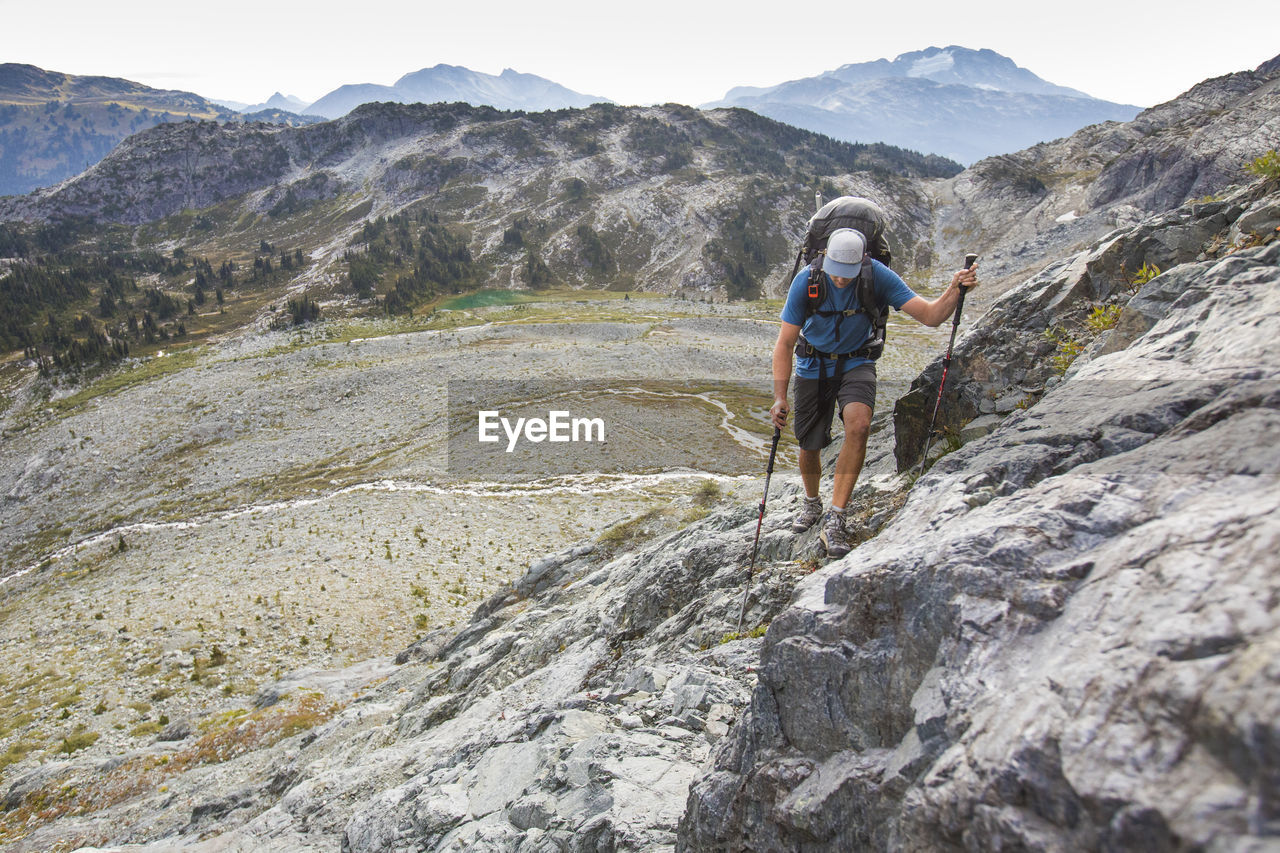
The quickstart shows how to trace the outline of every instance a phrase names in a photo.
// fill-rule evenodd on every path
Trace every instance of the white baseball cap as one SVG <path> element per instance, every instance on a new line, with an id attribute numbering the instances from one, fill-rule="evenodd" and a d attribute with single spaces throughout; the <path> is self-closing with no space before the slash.
<path id="1" fill-rule="evenodd" d="M 829 238 L 822 267 L 827 274 L 836 277 L 852 279 L 858 276 L 866 251 L 866 242 L 862 233 L 854 229 L 842 228 L 833 232 Z"/>

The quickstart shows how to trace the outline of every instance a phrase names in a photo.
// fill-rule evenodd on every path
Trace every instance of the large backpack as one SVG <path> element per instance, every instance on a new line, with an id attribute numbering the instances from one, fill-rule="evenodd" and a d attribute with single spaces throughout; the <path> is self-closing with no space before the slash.
<path id="1" fill-rule="evenodd" d="M 866 315 L 871 322 L 873 333 L 867 344 L 855 353 L 823 353 L 814 349 L 802 338 L 797 347 L 797 354 L 842 360 L 851 357 L 878 359 L 883 352 L 886 337 L 889 306 L 878 299 L 874 289 L 874 273 L 866 258 L 872 258 L 890 266 L 893 258 L 885 235 L 886 212 L 873 202 L 862 197 L 842 196 L 822 206 L 809 221 L 804 242 L 798 255 L 792 278 L 797 274 L 802 259 L 810 268 L 806 315 L 836 316 L 840 318 L 861 313 Z M 868 250 L 855 286 L 859 308 L 846 311 L 837 311 L 822 309 L 827 297 L 826 276 L 821 274 L 825 248 L 831 233 L 842 228 L 852 228 L 864 234 Z"/>
<path id="2" fill-rule="evenodd" d="M 825 249 L 829 235 L 840 228 L 852 228 L 862 233 L 866 239 L 868 255 L 888 266 L 892 266 L 892 255 L 885 234 L 886 213 L 880 206 L 865 198 L 852 196 L 842 196 L 823 205 L 809 220 L 801 254 L 806 264 L 812 263 L 816 256 Z"/>

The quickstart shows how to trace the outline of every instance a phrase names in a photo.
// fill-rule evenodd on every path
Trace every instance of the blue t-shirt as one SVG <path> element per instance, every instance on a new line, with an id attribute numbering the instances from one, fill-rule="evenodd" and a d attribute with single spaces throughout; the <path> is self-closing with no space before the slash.
<path id="1" fill-rule="evenodd" d="M 864 314 L 843 317 L 823 316 L 816 313 L 806 318 L 810 267 L 805 266 L 792 282 L 781 315 L 782 321 L 802 327 L 802 335 L 816 350 L 829 353 L 848 353 L 860 349 L 871 339 L 873 332 L 871 320 Z M 879 299 L 899 310 L 916 295 L 897 274 L 879 261 L 868 259 L 874 274 L 874 289 Z M 827 275 L 826 298 L 819 310 L 843 311 L 860 308 L 856 294 L 856 280 L 843 288 L 837 288 Z M 797 357 L 796 375 L 805 378 L 819 378 L 819 359 L 815 357 Z M 871 361 L 864 358 L 850 358 L 845 363 L 845 371 Z M 834 375 L 836 360 L 828 360 L 827 377 Z M 840 336 L 836 336 L 837 319 L 840 320 Z"/>

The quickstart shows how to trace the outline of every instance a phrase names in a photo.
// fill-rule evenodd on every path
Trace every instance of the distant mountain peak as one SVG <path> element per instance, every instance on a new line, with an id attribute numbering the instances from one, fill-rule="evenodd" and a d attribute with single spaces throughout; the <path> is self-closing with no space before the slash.
<path id="1" fill-rule="evenodd" d="M 1127 121 L 1139 113 L 1139 107 L 1098 100 L 1080 91 L 1048 82 L 995 50 L 949 45 L 904 53 L 894 58 L 846 64 L 822 74 L 769 87 L 731 89 L 723 99 L 703 107 L 740 106 L 781 121 L 848 141 L 881 141 L 970 163 L 987 156 L 1010 152 L 1069 134 L 1086 125 L 1109 120 Z"/>
<path id="2" fill-rule="evenodd" d="M 258 107 L 251 108 L 246 111 L 255 111 L 263 109 L 277 109 L 297 113 L 301 113 L 306 106 L 307 102 L 295 96 L 289 95 L 276 91 L 268 100 Z"/>
<path id="3" fill-rule="evenodd" d="M 373 84 L 348 84 L 329 93 L 301 111 L 330 118 L 341 117 L 360 105 L 374 100 L 404 103 L 466 102 L 474 106 L 489 106 L 506 110 L 540 111 L 588 106 L 608 99 L 576 92 L 545 78 L 507 68 L 498 75 L 475 71 L 465 67 L 440 63 L 404 75 L 391 86 L 380 86 Z"/>
<path id="4" fill-rule="evenodd" d="M 1020 67 L 1010 58 L 990 49 L 976 49 L 955 45 L 943 47 L 932 46 L 922 50 L 900 54 L 891 61 L 883 60 L 847 64 L 823 75 L 849 82 L 886 77 L 904 77 L 931 80 L 938 83 L 966 85 L 985 90 L 1085 98 L 1092 97 L 1078 90 L 1050 83 L 1027 69 Z"/>

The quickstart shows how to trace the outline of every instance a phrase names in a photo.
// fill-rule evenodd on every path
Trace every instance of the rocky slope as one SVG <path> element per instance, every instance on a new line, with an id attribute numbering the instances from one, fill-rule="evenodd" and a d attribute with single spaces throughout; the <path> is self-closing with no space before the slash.
<path id="1" fill-rule="evenodd" d="M 76 216 L 132 225 L 153 222 L 189 209 L 206 209 L 201 226 L 174 223 L 186 253 L 214 257 L 254 250 L 265 228 L 279 245 L 299 245 L 318 262 L 309 284 L 332 278 L 365 222 L 416 205 L 468 236 L 471 254 L 490 268 L 494 282 L 528 288 L 535 258 L 555 281 L 578 286 L 751 295 L 789 270 L 792 236 L 802 232 L 817 184 L 824 192 L 869 194 L 894 212 L 892 227 L 903 258 L 927 262 L 927 203 L 913 178 L 955 174 L 955 164 L 882 146 L 856 146 L 836 142 L 738 110 L 702 112 L 675 106 L 642 109 L 598 105 L 588 109 L 525 115 L 457 104 L 407 105 L 376 104 L 361 108 L 340 120 L 306 128 L 202 124 L 172 125 L 137 135 L 98 166 L 51 190 L 0 202 L 0 219 L 42 222 Z"/>
<path id="2" fill-rule="evenodd" d="M 819 75 L 766 88 L 737 87 L 709 107 L 740 106 L 796 126 L 848 140 L 875 140 L 941 155 L 966 164 L 990 156 L 1019 150 L 1045 140 L 1070 135 L 1084 126 L 1104 121 L 1129 121 L 1140 108 L 1105 101 L 1047 82 L 994 51 L 950 46 L 906 53 L 894 59 L 852 64 Z"/>
<path id="3" fill-rule="evenodd" d="M 878 432 L 857 502 L 863 544 L 844 559 L 815 571 L 813 533 L 794 538 L 786 528 L 798 498 L 793 474 L 778 477 L 764 525 L 762 560 L 749 584 L 746 628 L 768 627 L 762 641 L 732 638 L 756 514 L 746 501 L 681 529 L 653 513 L 612 536 L 543 559 L 481 606 L 463 631 L 434 633 L 399 656 L 397 668 L 308 675 L 263 691 L 262 710 L 301 685 L 332 704 L 332 719 L 267 749 L 163 777 L 165 788 L 36 831 L 14 849 L 40 849 L 61 839 L 93 839 L 114 849 L 376 850 L 849 849 L 1180 849 L 1261 844 L 1275 829 L 1278 678 L 1273 665 L 1280 580 L 1271 568 L 1280 488 L 1280 366 L 1269 343 L 1280 330 L 1280 243 L 1261 229 L 1279 224 L 1280 193 L 1261 184 L 1242 191 L 1236 227 L 1261 245 L 1178 265 L 1122 299 L 1126 318 L 1043 394 L 940 461 L 908 491 L 894 473 L 891 435 Z M 1018 321 L 1032 329 L 1047 303 L 1072 304 L 1082 262 L 1107 250 L 1102 244 L 1011 291 L 969 337 Z M 73 784 L 82 796 L 115 779 L 110 766 L 52 767 L 16 780 L 9 790 L 11 808 Z M 985 368 L 970 348 L 958 371 L 970 379 Z M 1005 371 L 1029 354 L 1013 342 Z M 1151 222 L 1124 236 L 1136 244 Z"/>
<path id="4" fill-rule="evenodd" d="M 1079 254 L 1057 261 L 996 301 L 981 323 L 958 341 L 955 351 L 960 368 L 951 373 L 939 424 L 954 433 L 984 429 L 1016 405 L 1028 405 L 1059 381 L 1077 354 L 1119 350 L 1152 326 L 1165 306 L 1152 306 L 1150 301 L 1164 296 L 1134 298 L 1142 270 L 1170 269 L 1196 261 L 1209 261 L 1272 236 L 1280 221 L 1280 210 L 1264 184 L 1227 193 L 1220 201 L 1190 203 L 1148 219 L 1136 227 L 1114 231 Z M 942 366 L 939 358 L 922 373 L 895 406 L 896 455 L 902 469 L 917 464 L 924 440 L 924 422 L 935 403 Z"/>
<path id="5" fill-rule="evenodd" d="M 465 627 L 429 634 L 393 662 L 315 658 L 316 667 L 290 672 L 259 667 L 253 700 L 230 690 L 213 712 L 134 750 L 95 751 L 67 731 L 65 757 L 19 760 L 7 777 L 1 826 L 12 849 L 286 850 L 937 849 L 1171 849 L 1261 846 L 1276 833 L 1278 580 L 1275 571 L 1280 365 L 1271 345 L 1280 327 L 1280 195 L 1273 183 L 1258 182 L 1136 222 L 1046 266 L 1005 294 L 961 342 L 953 371 L 957 436 L 927 475 L 914 483 L 897 470 L 914 459 L 906 424 L 892 436 L 883 406 L 857 501 L 858 550 L 825 568 L 814 559 L 814 532 L 794 538 L 786 527 L 799 502 L 793 475 L 776 474 L 755 574 L 746 578 L 759 481 L 701 519 L 689 494 L 502 577 Z M 121 471 L 70 462 L 97 449 L 84 440 L 114 408 L 142 402 L 168 413 L 170 434 L 130 438 L 146 465 L 212 460 L 243 429 L 264 451 L 242 459 L 245 484 L 282 452 L 299 487 L 320 486 L 300 438 L 337 443 L 331 425 L 352 417 L 414 454 L 355 448 L 358 477 L 423 456 L 412 407 L 358 406 L 329 385 L 309 417 L 304 395 L 270 403 L 275 383 L 308 365 L 400 393 L 397 364 L 439 382 L 408 336 L 292 352 L 225 352 L 197 372 L 74 408 L 74 424 L 35 405 L 40 440 L 60 455 L 33 466 L 5 460 L 15 520 L 51 521 L 21 487 L 49 469 L 73 480 L 82 496 Z M 75 614 L 75 591 L 108 588 L 113 565 L 140 572 L 189 528 L 156 530 L 153 548 L 89 541 L 23 577 L 47 581 L 36 609 L 8 600 L 12 647 L 73 621 L 80 650 L 124 647 L 121 681 L 144 692 L 172 677 L 210 679 L 271 643 L 266 624 L 217 665 L 204 644 L 237 637 L 236 618 L 258 607 L 292 633 L 305 631 L 290 605 L 340 582 L 322 558 L 338 556 L 292 527 L 243 529 L 213 504 L 181 547 L 234 556 L 265 531 L 269 567 L 292 580 L 289 602 L 209 602 L 174 626 L 153 626 L 169 649 L 118 632 L 119 613 Z M 745 361 L 743 319 L 662 321 L 640 338 L 603 323 L 580 354 L 521 324 L 457 333 L 460 342 L 494 353 L 514 334 L 560 376 L 640 352 L 652 371 L 667 367 L 660 341 L 678 341 L 723 367 L 722 349 Z M 23 691 L 48 690 L 45 712 L 91 723 L 90 700 L 53 670 L 5 676 Z M 405 519 L 446 526 L 447 506 L 390 503 L 376 520 L 401 528 L 385 539 L 389 579 L 408 585 L 392 558 L 412 546 Z M 192 388 L 246 370 L 255 380 L 249 417 L 206 411 Z M 302 529 L 355 527 L 365 505 L 339 494 L 290 508 Z M 216 504 L 231 472 L 199 465 L 181 488 Z M 1165 273 L 1135 287 L 1127 265 L 1167 257 Z M 355 562 L 370 569 L 379 540 L 361 522 Z M 213 429 L 190 437 L 214 442 L 181 450 L 186 415 Z M 123 728 L 133 723 L 123 696 L 102 709 Z M 745 590 L 749 638 L 731 637 Z M 936 365 L 915 383 L 926 400 Z M 160 491 L 131 497 L 144 510 Z"/>
<path id="6" fill-rule="evenodd" d="M 191 795 L 217 787 L 206 774 L 239 776 L 245 765 L 220 766 L 240 752 L 270 761 L 272 743 L 313 728 L 353 701 L 357 690 L 393 672 L 390 659 L 423 634 L 466 624 L 475 607 L 552 550 L 599 540 L 599 555 L 618 550 L 640 533 L 629 517 L 663 529 L 703 515 L 726 499 L 745 472 L 759 467 L 759 392 L 736 381 L 755 373 L 773 332 L 759 306 L 713 306 L 622 296 L 589 301 L 573 298 L 443 313 L 432 322 L 382 321 L 243 336 L 195 351 L 156 358 L 99 386 L 15 400 L 0 414 L 4 451 L 0 458 L 0 795 L 14 794 L 0 814 L 0 847 L 36 832 L 25 845 L 42 850 L 112 838 L 103 808 L 134 826 L 133 838 L 155 837 L 189 821 L 184 808 L 159 805 L 192 781 Z M 538 388 L 559 387 L 571 409 L 590 405 L 581 376 L 612 377 L 612 391 L 662 380 L 608 437 L 616 457 L 643 440 L 619 472 L 603 469 L 598 455 L 588 475 L 552 471 L 548 457 L 530 475 L 500 477 L 501 458 L 468 467 L 454 459 L 449 400 L 477 396 L 503 410 Z M 678 463 L 692 451 L 698 470 Z"/>

